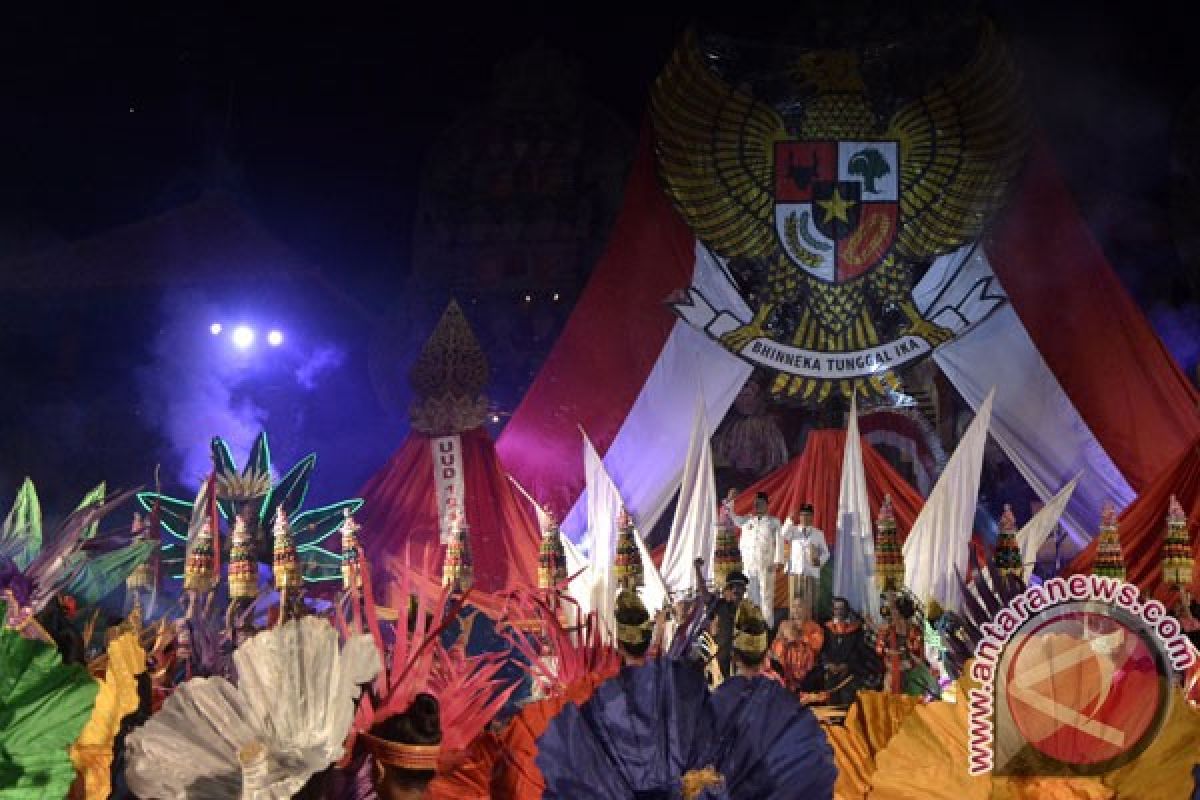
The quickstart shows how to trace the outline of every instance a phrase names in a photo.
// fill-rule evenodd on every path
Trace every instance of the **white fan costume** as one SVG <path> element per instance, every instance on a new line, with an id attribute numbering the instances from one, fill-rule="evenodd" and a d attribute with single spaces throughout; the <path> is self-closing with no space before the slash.
<path id="1" fill-rule="evenodd" d="M 338 632 L 322 618 L 305 617 L 259 634 L 238 648 L 233 655 L 238 677 L 237 687 L 221 677 L 191 679 L 180 685 L 167 700 L 162 709 L 128 737 L 126 777 L 130 790 L 138 797 L 197 800 L 240 797 L 249 800 L 281 800 L 292 797 L 309 779 L 341 758 L 362 685 L 372 682 L 382 666 L 378 652 L 370 636 L 354 636 L 340 649 Z"/>

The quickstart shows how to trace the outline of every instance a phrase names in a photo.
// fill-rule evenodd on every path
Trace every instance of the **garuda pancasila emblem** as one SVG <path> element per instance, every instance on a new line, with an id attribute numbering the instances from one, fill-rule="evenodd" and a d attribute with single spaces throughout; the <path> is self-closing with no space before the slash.
<path id="1" fill-rule="evenodd" d="M 711 71 L 694 33 L 688 34 L 655 84 L 651 104 L 660 176 L 667 193 L 699 240 L 726 263 L 753 261 L 760 277 L 752 293 L 736 287 L 750 305 L 752 320 L 726 314 L 733 322 L 707 331 L 734 353 L 777 371 L 773 394 L 822 401 L 835 389 L 844 394 L 882 394 L 898 385 L 893 370 L 928 353 L 954 335 L 913 299 L 914 278 L 939 257 L 961 251 L 977 239 L 1004 199 L 1024 155 L 1029 123 L 1016 72 L 993 30 L 985 25 L 977 50 L 966 65 L 907 102 L 896 102 L 888 119 L 880 118 L 860 71 L 858 54 L 852 51 L 808 51 L 793 60 L 794 99 L 783 112 Z"/>

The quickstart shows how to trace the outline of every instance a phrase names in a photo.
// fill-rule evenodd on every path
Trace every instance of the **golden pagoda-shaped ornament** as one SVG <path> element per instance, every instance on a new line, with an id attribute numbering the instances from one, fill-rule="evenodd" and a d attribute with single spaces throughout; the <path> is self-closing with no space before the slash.
<path id="1" fill-rule="evenodd" d="M 877 586 L 881 592 L 898 591 L 903 587 L 905 576 L 905 568 L 902 550 L 898 537 L 894 512 L 890 496 L 886 494 L 877 519 L 875 538 L 875 574 Z"/>
<path id="2" fill-rule="evenodd" d="M 231 534 L 231 546 L 228 567 L 228 586 L 230 598 L 235 600 L 255 598 L 257 594 L 258 565 L 254 555 L 253 541 L 244 517 L 240 514 L 235 517 L 233 530 Z"/>
<path id="3" fill-rule="evenodd" d="M 429 435 L 444 436 L 480 427 L 485 421 L 489 401 L 484 393 L 488 380 L 488 366 L 484 353 L 457 303 L 452 299 L 410 372 L 409 378 L 416 397 L 410 409 L 410 419 L 413 429 Z"/>
<path id="4" fill-rule="evenodd" d="M 362 565 L 359 555 L 359 543 L 357 537 L 357 533 L 361 528 L 352 515 L 349 509 L 344 509 L 344 520 L 340 528 L 341 548 L 341 569 L 343 588 L 347 590 L 354 589 L 363 589 Z"/>
<path id="5" fill-rule="evenodd" d="M 713 564 L 713 578 L 717 588 L 724 587 L 730 574 L 736 572 L 743 572 L 744 567 L 739 545 L 737 529 L 733 521 L 731 511 L 725 503 L 719 507 L 716 531 Z"/>
<path id="6" fill-rule="evenodd" d="M 464 591 L 470 589 L 473 582 L 473 563 L 470 546 L 469 527 L 463 514 L 453 511 L 450 523 L 450 540 L 447 545 L 443 567 L 442 586 Z"/>
<path id="7" fill-rule="evenodd" d="M 568 577 L 565 552 L 557 519 L 552 512 L 546 511 L 546 526 L 543 532 L 539 552 L 538 584 L 540 590 L 553 590 L 565 583 Z"/>
<path id="8" fill-rule="evenodd" d="M 1100 576 L 1117 578 L 1123 581 L 1126 577 L 1126 567 L 1119 535 L 1119 530 L 1115 508 L 1111 502 L 1106 502 L 1103 510 L 1096 554 L 1093 566 L 1093 574 Z"/>
<path id="9" fill-rule="evenodd" d="M 1194 569 L 1194 561 L 1190 544 L 1187 517 L 1176 497 L 1172 495 L 1166 522 L 1166 535 L 1163 552 L 1163 580 L 1167 585 L 1176 589 L 1189 587 L 1193 579 Z"/>
<path id="10" fill-rule="evenodd" d="M 994 559 L 997 568 L 1002 575 L 1023 579 L 1024 573 L 1022 553 L 1016 535 L 1016 525 L 1015 518 L 1010 505 L 1005 504 L 1000 520 Z"/>
<path id="11" fill-rule="evenodd" d="M 615 580 L 620 588 L 633 590 L 644 585 L 644 574 L 640 551 L 635 540 L 636 532 L 632 518 L 623 508 L 618 518 L 618 531 L 616 547 L 616 558 L 613 570 Z"/>
<path id="12" fill-rule="evenodd" d="M 298 591 L 302 587 L 303 581 L 293 534 L 286 512 L 280 509 L 275 518 L 273 534 L 273 570 L 276 590 Z"/>

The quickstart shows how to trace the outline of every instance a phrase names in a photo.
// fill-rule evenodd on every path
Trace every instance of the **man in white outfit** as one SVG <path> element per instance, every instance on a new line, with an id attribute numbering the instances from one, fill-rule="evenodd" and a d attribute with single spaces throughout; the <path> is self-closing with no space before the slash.
<path id="1" fill-rule="evenodd" d="M 748 594 L 752 602 L 762 609 L 768 628 L 773 626 L 775 579 L 778 570 L 782 567 L 784 554 L 784 541 L 781 535 L 781 523 L 779 519 L 768 514 L 768 495 L 762 491 L 756 494 L 753 514 L 749 516 L 740 516 L 733 514 L 732 504 L 737 492 L 731 491 L 726 503 L 734 522 L 741 530 L 740 548 L 743 559 L 744 571 L 749 581 Z"/>
<path id="2" fill-rule="evenodd" d="M 781 537 L 790 544 L 790 554 L 786 562 L 789 579 L 790 600 L 800 599 L 808 609 L 810 619 L 815 619 L 821 569 L 831 556 L 822 530 L 813 526 L 813 505 L 805 503 L 801 508 L 795 522 L 790 517 L 783 523 Z"/>

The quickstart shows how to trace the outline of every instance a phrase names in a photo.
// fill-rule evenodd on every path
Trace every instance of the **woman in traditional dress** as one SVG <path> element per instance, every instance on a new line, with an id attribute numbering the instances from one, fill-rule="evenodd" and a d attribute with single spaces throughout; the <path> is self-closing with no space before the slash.
<path id="1" fill-rule="evenodd" d="M 789 690 L 796 694 L 816 691 L 820 684 L 820 673 L 816 670 L 824 640 L 824 631 L 809 617 L 807 604 L 800 598 L 793 598 L 789 618 L 782 622 L 771 649 L 771 658 L 775 669 Z"/>

